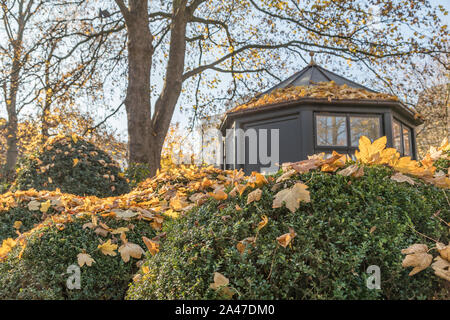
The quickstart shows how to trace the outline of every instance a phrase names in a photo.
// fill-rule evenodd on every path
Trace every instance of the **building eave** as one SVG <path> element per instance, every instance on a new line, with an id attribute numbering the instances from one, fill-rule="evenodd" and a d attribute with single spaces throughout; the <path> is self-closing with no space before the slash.
<path id="1" fill-rule="evenodd" d="M 239 110 L 234 112 L 226 113 L 221 123 L 220 129 L 223 133 L 228 126 L 229 122 L 241 116 L 245 116 L 257 113 L 269 111 L 274 111 L 282 109 L 305 105 L 307 104 L 312 105 L 347 105 L 373 107 L 385 107 L 394 108 L 396 111 L 405 116 L 415 125 L 419 125 L 424 122 L 420 119 L 415 117 L 415 113 L 400 101 L 386 100 L 366 100 L 342 99 L 329 101 L 328 99 L 308 98 L 302 98 L 300 99 L 264 105 L 252 108 Z"/>

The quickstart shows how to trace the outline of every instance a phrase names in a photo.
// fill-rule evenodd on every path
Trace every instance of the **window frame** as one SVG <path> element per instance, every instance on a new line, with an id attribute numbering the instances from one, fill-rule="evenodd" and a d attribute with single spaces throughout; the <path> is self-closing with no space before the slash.
<path id="1" fill-rule="evenodd" d="M 402 156 L 408 156 L 412 158 L 413 160 L 414 156 L 413 137 L 413 129 L 409 126 L 403 122 L 396 118 L 393 118 L 392 125 L 392 132 L 394 132 L 394 123 L 398 123 L 400 126 L 400 140 L 401 150 L 397 150 L 400 154 Z M 406 155 L 405 152 L 404 135 L 403 130 L 405 129 L 409 130 L 408 131 L 409 137 L 409 155 Z M 393 142 L 395 137 L 393 135 Z"/>
<path id="2" fill-rule="evenodd" d="M 358 148 L 358 146 L 351 146 L 351 134 L 350 119 L 351 117 L 368 118 L 379 118 L 379 126 L 380 138 L 384 135 L 383 114 L 377 113 L 363 113 L 341 112 L 328 112 L 314 111 L 313 122 L 313 131 L 314 149 L 314 153 L 331 153 L 334 151 L 341 153 L 353 154 Z M 317 140 L 318 136 L 317 131 L 317 116 L 338 116 L 346 118 L 346 126 L 347 146 L 328 146 L 318 145 Z"/>

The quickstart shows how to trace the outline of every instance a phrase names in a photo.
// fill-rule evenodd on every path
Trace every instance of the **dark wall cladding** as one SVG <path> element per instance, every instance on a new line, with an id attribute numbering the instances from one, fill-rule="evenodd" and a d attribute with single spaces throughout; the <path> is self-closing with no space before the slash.
<path id="1" fill-rule="evenodd" d="M 394 120 L 399 121 L 411 129 L 410 141 L 412 158 L 416 158 L 416 148 L 415 127 L 413 123 L 387 106 L 378 107 L 373 105 L 364 106 L 358 105 L 338 105 L 330 104 L 318 104 L 300 105 L 272 110 L 261 110 L 255 113 L 241 115 L 229 123 L 229 128 L 234 128 L 233 134 L 226 137 L 225 148 L 234 148 L 234 153 L 227 153 L 226 164 L 227 169 L 242 169 L 248 174 L 253 171 L 264 172 L 270 172 L 276 170 L 279 166 L 274 167 L 274 163 L 268 164 L 266 155 L 270 158 L 276 150 L 272 140 L 271 130 L 279 129 L 279 158 L 276 164 L 304 160 L 309 155 L 322 152 L 330 155 L 333 150 L 345 154 L 353 154 L 357 147 L 353 141 L 359 137 L 351 137 L 355 134 L 362 135 L 365 127 L 354 129 L 355 124 L 361 125 L 361 121 L 353 121 L 354 119 L 363 120 L 377 121 L 379 128 L 370 123 L 368 128 L 372 131 L 367 133 L 375 140 L 375 135 L 387 137 L 387 147 L 394 147 L 392 124 Z M 342 140 L 338 145 L 321 145 L 317 143 L 318 134 L 323 136 L 331 133 L 335 128 L 318 128 L 317 119 L 318 115 L 322 121 L 321 126 L 331 125 L 336 118 L 326 121 L 322 118 L 328 116 L 335 116 L 340 120 L 344 119 L 336 129 L 345 128 L 345 133 L 338 133 Z M 256 139 L 251 139 L 251 134 L 244 135 L 244 139 L 240 138 L 239 131 L 246 133 L 248 129 L 256 129 Z M 266 144 L 268 150 L 261 149 L 261 143 Z M 256 150 L 256 154 L 250 154 L 250 150 Z M 244 158 L 239 158 L 240 151 Z M 373 129 L 377 129 L 375 134 Z"/>

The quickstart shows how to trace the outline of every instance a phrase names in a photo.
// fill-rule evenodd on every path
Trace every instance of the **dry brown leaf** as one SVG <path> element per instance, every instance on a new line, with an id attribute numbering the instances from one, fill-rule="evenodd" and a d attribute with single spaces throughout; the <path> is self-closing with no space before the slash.
<path id="1" fill-rule="evenodd" d="M 255 244 L 256 238 L 254 237 L 248 237 L 238 242 L 238 243 L 236 246 L 238 251 L 242 254 L 245 250 L 246 247 L 251 244 L 252 245 L 254 246 Z"/>
<path id="2" fill-rule="evenodd" d="M 306 202 L 310 202 L 310 196 L 309 191 L 305 190 L 309 187 L 304 184 L 300 183 L 296 183 L 292 188 L 282 190 L 276 194 L 273 203 L 272 208 L 281 208 L 284 203 L 291 212 L 295 212 L 299 207 L 300 202 L 302 201 Z"/>
<path id="3" fill-rule="evenodd" d="M 415 181 L 411 178 L 410 177 L 403 174 L 399 172 L 398 172 L 392 176 L 391 179 L 392 180 L 393 180 L 400 183 L 402 182 L 406 182 L 412 185 L 416 184 L 415 183 Z"/>
<path id="4" fill-rule="evenodd" d="M 94 232 L 98 235 L 103 236 L 101 237 L 106 237 L 108 234 L 108 230 L 105 230 L 105 229 L 101 227 L 97 227 Z"/>
<path id="5" fill-rule="evenodd" d="M 259 189 L 257 189 L 253 191 L 248 194 L 247 203 L 248 204 L 249 204 L 255 201 L 259 201 L 261 198 L 262 194 L 262 190 L 258 188 Z"/>
<path id="6" fill-rule="evenodd" d="M 285 248 L 290 244 L 293 238 L 297 235 L 294 230 L 293 228 L 289 228 L 289 233 L 284 234 L 278 237 L 277 238 L 278 243 Z"/>
<path id="7" fill-rule="evenodd" d="M 450 262 L 441 258 L 440 256 L 437 256 L 431 266 L 437 276 L 448 281 L 450 281 Z"/>
<path id="8" fill-rule="evenodd" d="M 337 172 L 337 174 L 345 176 L 351 176 L 357 178 L 358 178 L 364 175 L 364 168 L 361 166 L 360 168 L 357 164 L 353 164 L 346 168 Z"/>
<path id="9" fill-rule="evenodd" d="M 428 246 L 424 244 L 413 244 L 406 249 L 402 249 L 401 252 L 402 254 L 406 254 L 423 253 L 421 252 L 427 253 L 428 251 Z"/>
<path id="10" fill-rule="evenodd" d="M 153 255 L 154 255 L 159 252 L 159 242 L 157 241 L 152 240 L 144 236 L 142 238 L 144 243 L 146 246 L 149 252 Z"/>
<path id="11" fill-rule="evenodd" d="M 406 255 L 402 263 L 402 267 L 413 267 L 412 271 L 409 274 L 410 277 L 425 269 L 430 265 L 433 259 L 432 255 L 427 253 L 428 249 L 427 245 L 421 244 L 414 244 L 408 248 L 401 251 L 401 252 Z"/>
<path id="12" fill-rule="evenodd" d="M 128 262 L 130 260 L 130 256 L 131 257 L 135 258 L 139 260 L 144 252 L 142 248 L 137 244 L 132 243 L 127 241 L 127 242 L 122 245 L 118 250 L 121 255 L 121 257 L 124 262 Z"/>
<path id="13" fill-rule="evenodd" d="M 293 175 L 296 174 L 297 171 L 293 169 L 292 169 L 288 171 L 283 173 L 276 181 L 276 183 L 279 183 L 288 179 Z"/>
<path id="14" fill-rule="evenodd" d="M 215 272 L 214 275 L 214 283 L 211 283 L 209 287 L 215 290 L 216 290 L 223 286 L 227 286 L 229 283 L 229 279 L 225 277 L 225 276 L 218 272 Z"/>
<path id="15" fill-rule="evenodd" d="M 261 223 L 260 221 L 257 228 L 257 231 L 261 230 L 261 229 L 267 225 L 268 221 L 268 217 L 265 215 L 264 215 L 261 217 L 262 219 Z"/>
<path id="16" fill-rule="evenodd" d="M 442 244 L 444 243 L 437 243 L 437 245 L 436 246 L 439 253 L 442 258 L 450 262 L 450 243 L 447 245 Z"/>
<path id="17" fill-rule="evenodd" d="M 88 254 L 86 253 L 80 253 L 77 255 L 78 265 L 81 267 L 86 264 L 86 265 L 90 267 L 95 260 Z"/>

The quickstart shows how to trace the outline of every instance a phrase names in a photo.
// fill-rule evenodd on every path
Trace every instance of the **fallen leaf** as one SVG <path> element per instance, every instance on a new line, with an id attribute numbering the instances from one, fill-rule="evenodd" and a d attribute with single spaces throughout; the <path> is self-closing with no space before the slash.
<path id="1" fill-rule="evenodd" d="M 415 181 L 411 178 L 399 172 L 397 172 L 397 173 L 392 176 L 391 175 L 391 180 L 393 180 L 400 183 L 402 182 L 406 182 L 412 185 L 416 184 L 415 183 Z"/>
<path id="2" fill-rule="evenodd" d="M 214 199 L 219 201 L 224 200 L 226 200 L 228 196 L 222 189 L 217 189 L 213 191 L 215 192 L 211 192 L 208 194 L 214 198 Z"/>
<path id="3" fill-rule="evenodd" d="M 442 258 L 450 262 L 450 243 L 447 245 L 442 244 L 444 243 L 437 243 L 437 245 L 436 246 L 439 253 Z"/>
<path id="4" fill-rule="evenodd" d="M 129 210 L 122 210 L 116 209 L 112 211 L 116 214 L 116 216 L 119 218 L 124 219 L 128 219 L 136 216 L 140 213 Z"/>
<path id="5" fill-rule="evenodd" d="M 248 204 L 249 204 L 255 201 L 259 201 L 261 198 L 262 194 L 262 190 L 258 188 L 259 189 L 257 189 L 253 191 L 248 194 L 247 203 Z"/>
<path id="6" fill-rule="evenodd" d="M 50 200 L 46 200 L 48 201 L 42 203 L 40 209 L 41 212 L 43 213 L 47 213 L 47 212 L 51 205 L 51 201 Z"/>
<path id="7" fill-rule="evenodd" d="M 73 158 L 73 167 L 74 167 L 79 163 L 79 159 L 75 158 L 74 160 Z"/>
<path id="8" fill-rule="evenodd" d="M 108 241 L 102 244 L 97 247 L 104 255 L 116 256 L 117 253 L 114 251 L 119 247 L 115 244 L 112 244 L 110 238 Z"/>
<path id="9" fill-rule="evenodd" d="M 144 236 L 142 238 L 144 243 L 146 246 L 149 252 L 153 255 L 154 255 L 159 252 L 159 243 L 158 241 L 154 241 Z"/>
<path id="10" fill-rule="evenodd" d="M 130 257 L 137 258 L 135 259 L 140 259 L 144 251 L 138 244 L 135 244 L 127 241 L 127 242 L 122 245 L 118 250 L 121 255 L 122 260 L 126 263 L 130 260 Z"/>
<path id="11" fill-rule="evenodd" d="M 14 228 L 18 230 L 19 229 L 20 229 L 23 223 L 20 221 L 15 221 L 13 225 Z"/>
<path id="12" fill-rule="evenodd" d="M 250 244 L 254 246 L 255 244 L 256 238 L 254 237 L 248 237 L 238 242 L 236 246 L 237 250 L 242 254 L 245 250 L 246 247 Z"/>
<path id="13" fill-rule="evenodd" d="M 435 261 L 431 266 L 435 273 L 435 275 L 439 277 L 448 281 L 450 281 L 450 262 L 441 258 L 440 256 L 436 256 Z"/>
<path id="14" fill-rule="evenodd" d="M 293 175 L 296 174 L 297 171 L 293 169 L 290 170 L 282 174 L 276 181 L 276 183 L 279 183 L 288 179 Z"/>
<path id="15" fill-rule="evenodd" d="M 425 269 L 430 265 L 433 259 L 432 255 L 427 253 L 429 248 L 423 244 L 415 244 L 401 251 L 403 254 L 407 254 L 402 263 L 402 267 L 413 267 L 412 271 L 409 274 L 410 277 Z"/>
<path id="16" fill-rule="evenodd" d="M 229 279 L 225 277 L 225 276 L 218 272 L 215 272 L 214 275 L 214 283 L 211 283 L 210 286 L 212 289 L 216 290 L 221 287 L 223 286 L 227 286 L 229 283 Z"/>
<path id="17" fill-rule="evenodd" d="M 261 223 L 260 221 L 257 228 L 257 231 L 261 230 L 261 229 L 267 225 L 268 221 L 268 217 L 265 215 L 264 215 L 261 217 L 262 219 Z"/>
<path id="18" fill-rule="evenodd" d="M 278 237 L 277 238 L 278 243 L 285 248 L 290 244 L 293 238 L 297 235 L 294 230 L 295 229 L 289 228 L 289 233 L 284 234 Z"/>
<path id="19" fill-rule="evenodd" d="M 40 206 L 40 202 L 36 201 L 37 200 L 33 200 L 29 202 L 27 208 L 31 211 L 35 211 L 39 210 Z"/>
<path id="20" fill-rule="evenodd" d="M 78 265 L 81 267 L 83 267 L 85 264 L 90 267 L 95 260 L 88 254 L 86 253 L 80 253 L 77 255 Z"/>
<path id="21" fill-rule="evenodd" d="M 306 202 L 310 202 L 310 193 L 306 189 L 309 187 L 304 184 L 300 183 L 296 183 L 292 188 L 282 190 L 276 194 L 273 203 L 272 208 L 281 208 L 284 203 L 291 212 L 295 212 L 299 207 L 300 202 L 302 201 Z"/>

